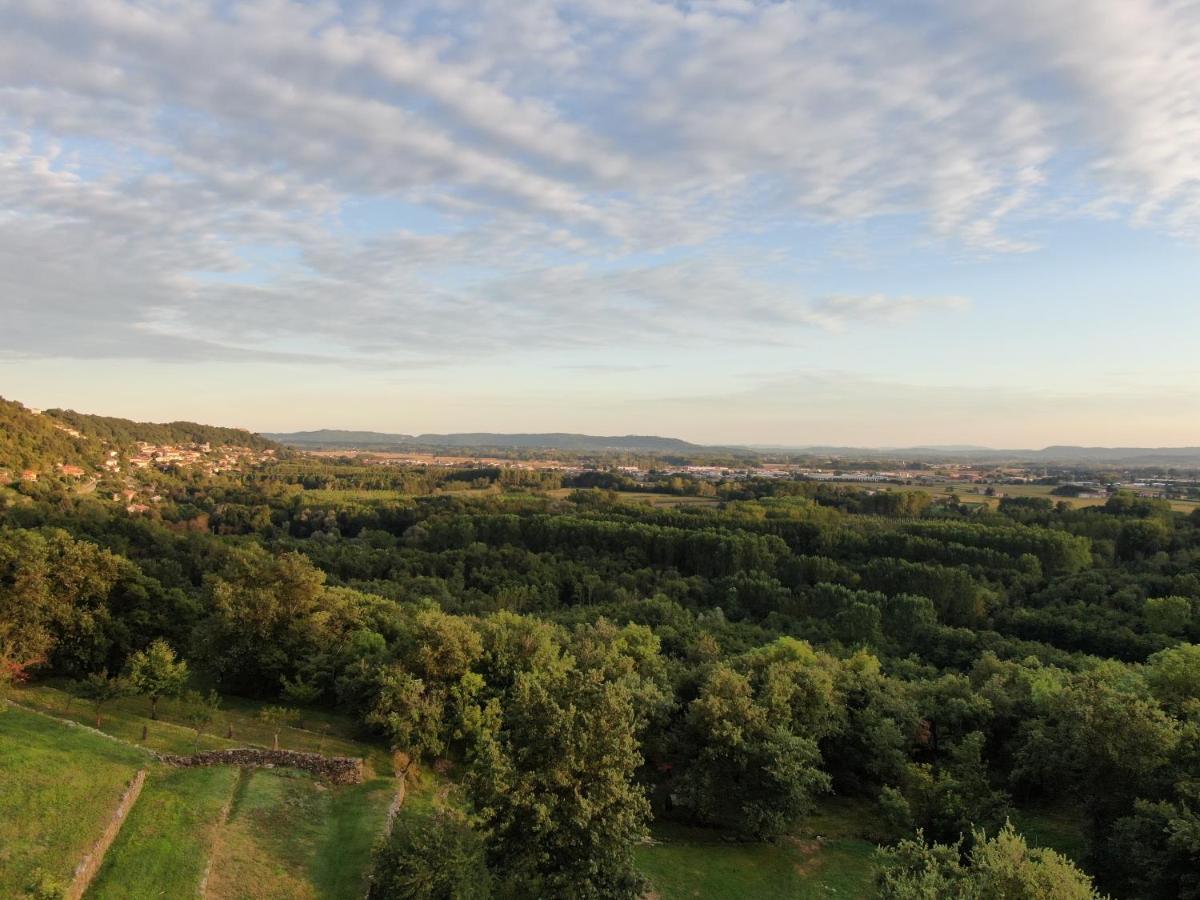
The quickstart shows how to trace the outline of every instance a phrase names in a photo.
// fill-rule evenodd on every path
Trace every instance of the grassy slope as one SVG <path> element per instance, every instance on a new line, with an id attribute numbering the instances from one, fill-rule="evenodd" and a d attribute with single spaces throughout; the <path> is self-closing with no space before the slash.
<path id="1" fill-rule="evenodd" d="M 231 794 L 238 772 L 234 768 L 168 769 L 160 767 L 152 771 L 138 802 L 106 857 L 105 863 L 88 893 L 89 900 L 136 897 L 187 897 L 195 895 L 212 847 L 222 807 Z"/>
<path id="2" fill-rule="evenodd" d="M 168 699 L 159 703 L 159 721 L 149 719 L 148 701 L 140 697 L 126 697 L 104 706 L 101 730 L 125 740 L 164 752 L 191 754 L 196 747 L 194 731 L 183 723 L 182 712 L 177 703 Z M 304 714 L 306 728 L 284 727 L 280 735 L 280 748 L 367 758 L 380 771 L 390 771 L 390 759 L 383 747 L 353 740 L 354 726 L 349 719 L 324 711 L 309 711 Z M 272 734 L 269 728 L 256 719 L 256 713 L 263 704 L 241 698 L 226 697 L 213 723 L 199 741 L 199 749 L 217 749 L 242 746 L 271 747 Z M 56 716 L 92 725 L 95 719 L 91 706 L 84 701 L 71 699 L 65 692 L 46 682 L 21 688 L 13 693 L 13 699 Z M 234 739 L 225 738 L 230 724 L 233 728 Z M 143 725 L 147 728 L 147 741 L 141 741 Z"/>
<path id="3" fill-rule="evenodd" d="M 394 785 L 389 779 L 377 779 L 353 787 L 327 787 L 300 773 L 277 770 L 251 770 L 243 775 L 228 823 L 219 838 L 208 885 L 208 896 L 219 900 L 289 898 L 361 898 L 371 847 L 381 829 Z"/>
<path id="4" fill-rule="evenodd" d="M 68 881 L 77 863 L 103 830 L 127 784 L 138 768 L 148 765 L 147 755 L 85 730 L 67 726 L 11 706 L 0 713 L 0 757 L 3 773 L 0 794 L 0 897 L 22 897 L 33 869 L 39 868 Z"/>

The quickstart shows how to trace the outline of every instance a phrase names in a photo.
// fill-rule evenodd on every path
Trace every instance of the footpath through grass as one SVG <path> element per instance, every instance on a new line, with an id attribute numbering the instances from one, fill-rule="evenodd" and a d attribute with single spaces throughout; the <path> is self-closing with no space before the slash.
<path id="1" fill-rule="evenodd" d="M 325 785 L 304 774 L 287 770 L 245 770 L 238 787 L 229 819 L 218 837 L 206 895 L 215 900 L 299 900 L 306 898 L 360 900 L 364 892 L 372 845 L 381 831 L 395 785 L 391 779 L 375 779 L 360 785 L 336 787 Z"/>
<path id="2" fill-rule="evenodd" d="M 226 767 L 191 769 L 172 769 L 160 767 L 152 771 L 138 801 L 108 853 L 105 862 L 87 895 L 88 899 L 147 897 L 195 897 L 215 839 L 222 807 L 229 799 L 238 775 L 237 769 Z"/>
<path id="3" fill-rule="evenodd" d="M 17 707 L 10 706 L 0 711 L 0 898 L 23 898 L 35 869 L 68 883 L 77 863 L 102 833 L 126 787 L 138 769 L 149 765 L 149 755 L 81 728 L 74 728 Z"/>

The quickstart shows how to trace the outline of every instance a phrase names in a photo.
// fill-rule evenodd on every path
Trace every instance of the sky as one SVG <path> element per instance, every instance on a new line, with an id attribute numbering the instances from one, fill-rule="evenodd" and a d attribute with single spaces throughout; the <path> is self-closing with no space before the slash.
<path id="1" fill-rule="evenodd" d="M 531 431 L 664 434 L 707 443 L 886 446 L 1200 445 L 1200 8 L 1199 0 L 843 0 L 414 0 L 389 3 L 273 0 L 0 0 L 0 395 L 30 404 L 155 420 L 188 419 L 274 431 L 330 427 L 402 432 Z"/>

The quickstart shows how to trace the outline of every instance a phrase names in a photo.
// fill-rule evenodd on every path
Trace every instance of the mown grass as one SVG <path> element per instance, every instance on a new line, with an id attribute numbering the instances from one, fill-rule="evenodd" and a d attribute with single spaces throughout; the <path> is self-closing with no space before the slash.
<path id="1" fill-rule="evenodd" d="M 119 900 L 132 897 L 195 897 L 215 839 L 222 808 L 229 798 L 238 776 L 235 768 L 171 769 L 160 767 L 151 772 L 140 797 L 108 853 L 104 864 L 87 895 L 88 900 Z"/>
<path id="2" fill-rule="evenodd" d="M 653 827 L 654 844 L 639 846 L 634 854 L 640 871 L 649 878 L 654 893 L 663 900 L 740 900 L 753 897 L 757 900 L 799 900 L 820 897 L 862 898 L 870 896 L 874 873 L 874 844 L 857 838 L 787 839 L 775 844 L 726 842 L 716 832 L 670 824 L 658 824 Z"/>
<path id="3" fill-rule="evenodd" d="M 11 705 L 0 712 L 0 898 L 23 898 L 33 873 L 37 868 L 67 883 L 77 863 L 103 831 L 135 771 L 149 764 L 148 755 L 81 728 L 72 727 Z"/>
<path id="4" fill-rule="evenodd" d="M 170 698 L 160 702 L 158 720 L 150 720 L 148 700 L 131 695 L 103 706 L 100 730 L 129 742 L 163 752 L 186 754 L 201 750 L 247 746 L 272 747 L 272 730 L 256 718 L 259 709 L 266 704 L 245 698 L 225 697 L 213 722 L 197 743 L 194 730 L 185 723 L 183 706 Z M 302 726 L 285 726 L 280 733 L 280 748 L 341 756 L 364 757 L 380 772 L 390 771 L 390 757 L 383 746 L 353 739 L 355 727 L 351 719 L 323 710 L 305 710 L 301 712 Z M 93 709 L 86 701 L 74 699 L 58 685 L 44 682 L 25 686 L 13 692 L 13 699 L 24 705 L 91 726 L 95 720 Z M 227 737 L 232 727 L 233 738 Z M 142 739 L 143 727 L 147 738 Z"/>
<path id="5" fill-rule="evenodd" d="M 218 838 L 206 895 L 219 900 L 260 900 L 318 898 L 357 900 L 364 894 L 372 844 L 381 831 L 395 783 L 388 779 L 374 779 L 358 786 L 330 787 L 296 771 L 259 769 L 244 771 L 228 822 Z"/>

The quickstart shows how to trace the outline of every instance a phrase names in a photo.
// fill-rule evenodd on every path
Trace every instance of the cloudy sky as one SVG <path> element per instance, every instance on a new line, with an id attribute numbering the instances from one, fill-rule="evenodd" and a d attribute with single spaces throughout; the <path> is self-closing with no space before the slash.
<path id="1" fill-rule="evenodd" d="M 0 395 L 30 403 L 154 419 L 186 417 L 265 430 L 343 427 L 398 431 L 539 430 L 658 433 L 712 442 L 1200 445 L 1200 3 L 1195 0 L 842 0 L 415 0 L 389 3 L 172 0 L 0 0 Z"/>

